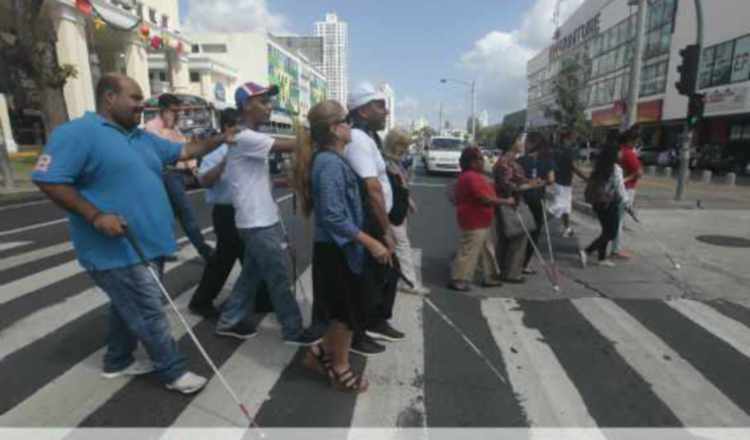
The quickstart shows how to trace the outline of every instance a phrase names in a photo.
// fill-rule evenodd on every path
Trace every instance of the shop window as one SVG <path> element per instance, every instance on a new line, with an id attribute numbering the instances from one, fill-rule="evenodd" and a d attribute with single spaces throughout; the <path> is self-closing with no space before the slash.
<path id="1" fill-rule="evenodd" d="M 154 24 L 158 24 L 157 17 L 157 13 L 155 9 L 153 8 L 149 8 L 149 21 Z"/>
<path id="2" fill-rule="evenodd" d="M 194 53 L 200 53 L 200 46 L 196 44 L 192 45 L 191 46 L 191 52 Z"/>
<path id="3" fill-rule="evenodd" d="M 201 48 L 204 53 L 225 53 L 228 51 L 227 46 L 226 44 L 204 44 L 200 46 L 202 47 Z"/>
<path id="4" fill-rule="evenodd" d="M 706 88 L 711 86 L 712 71 L 715 59 L 715 55 L 716 47 L 710 47 L 703 50 L 703 53 L 701 57 L 699 71 L 699 88 Z"/>
<path id="5" fill-rule="evenodd" d="M 666 86 L 667 72 L 668 62 L 662 62 L 646 66 L 642 70 L 640 96 L 646 96 L 663 93 Z"/>
<path id="6" fill-rule="evenodd" d="M 745 81 L 750 80 L 750 36 L 739 38 L 736 42 L 734 50 L 733 63 L 731 78 L 732 83 L 733 82 Z"/>
<path id="7" fill-rule="evenodd" d="M 169 27 L 169 16 L 165 15 L 162 15 L 161 20 L 161 27 L 165 29 L 168 29 Z"/>
<path id="8" fill-rule="evenodd" d="M 135 7 L 136 11 L 136 15 L 141 19 L 145 18 L 144 17 L 144 7 L 142 3 L 140 2 L 136 2 Z"/>
<path id="9" fill-rule="evenodd" d="M 718 45 L 716 49 L 711 79 L 711 85 L 714 86 L 721 85 L 729 83 L 731 79 L 732 61 L 734 41 L 730 41 L 725 43 Z"/>
<path id="10" fill-rule="evenodd" d="M 201 80 L 200 73 L 195 71 L 190 71 L 189 76 L 190 74 L 190 82 L 195 83 L 199 83 Z"/>

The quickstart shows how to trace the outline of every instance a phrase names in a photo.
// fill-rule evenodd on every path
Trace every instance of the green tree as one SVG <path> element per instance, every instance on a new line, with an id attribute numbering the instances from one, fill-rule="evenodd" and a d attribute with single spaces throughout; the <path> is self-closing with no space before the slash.
<path id="1" fill-rule="evenodd" d="M 584 56 L 570 56 L 562 60 L 560 72 L 554 81 L 555 105 L 545 109 L 546 116 L 556 122 L 557 127 L 563 130 L 575 132 L 578 136 L 588 138 L 591 131 L 591 123 L 586 119 L 585 111 L 587 104 L 585 92 L 589 77 L 589 59 Z"/>

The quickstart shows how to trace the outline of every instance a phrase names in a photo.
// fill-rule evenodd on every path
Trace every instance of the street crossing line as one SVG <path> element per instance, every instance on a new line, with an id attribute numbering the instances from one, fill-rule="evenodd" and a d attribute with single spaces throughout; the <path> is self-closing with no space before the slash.
<path id="1" fill-rule="evenodd" d="M 0 361 L 13 352 L 22 348 L 51 333 L 70 322 L 103 305 L 109 301 L 108 297 L 96 287 L 92 287 L 63 301 L 36 311 L 16 322 L 9 327 L 0 332 L 3 343 L 0 347 Z M 198 255 L 192 246 L 184 246 L 178 254 L 178 258 L 185 260 L 193 258 Z M 165 274 L 185 263 L 186 262 L 170 262 L 165 265 Z"/>
<path id="2" fill-rule="evenodd" d="M 29 244 L 34 242 L 28 241 L 22 241 L 20 242 L 10 242 L 0 243 L 0 251 L 3 251 L 11 249 Z M 1 270 L 3 268 L 1 267 L 0 267 Z"/>
<path id="3" fill-rule="evenodd" d="M 496 343 L 502 353 L 511 385 L 516 392 L 532 427 L 561 426 L 592 428 L 598 426 L 588 410 L 581 395 L 552 350 L 544 341 L 543 335 L 538 330 L 526 327 L 523 322 L 524 313 L 514 299 L 484 299 L 482 303 L 482 312 L 486 319 Z M 604 438 L 592 430 L 592 438 Z"/>
<path id="4" fill-rule="evenodd" d="M 750 426 L 750 416 L 737 406 L 679 354 L 650 331 L 627 312 L 610 300 L 601 298 L 572 299 L 573 304 L 586 319 L 605 337 L 613 342 L 615 350 L 646 380 L 650 383 L 659 398 L 669 407 L 685 426 Z M 700 397 L 700 405 L 696 405 L 696 396 Z"/>
<path id="5" fill-rule="evenodd" d="M 68 222 L 68 218 L 63 218 L 55 220 L 31 225 L 4 231 L 0 231 L 0 236 L 12 235 L 18 233 L 40 228 L 57 224 Z"/>
<path id="6" fill-rule="evenodd" d="M 741 323 L 724 315 L 707 305 L 696 301 L 684 299 L 667 301 L 666 304 L 728 344 L 748 358 L 750 358 L 750 329 Z"/>
<path id="7" fill-rule="evenodd" d="M 45 258 L 73 250 L 73 246 L 71 242 L 67 241 L 67 242 L 57 244 L 17 255 L 3 259 L 0 265 L 0 270 L 6 270 Z"/>

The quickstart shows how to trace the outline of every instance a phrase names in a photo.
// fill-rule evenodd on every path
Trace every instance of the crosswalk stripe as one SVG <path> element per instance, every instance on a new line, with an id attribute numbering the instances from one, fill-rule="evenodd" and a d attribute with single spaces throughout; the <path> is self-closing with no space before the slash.
<path id="1" fill-rule="evenodd" d="M 705 329 L 724 341 L 746 357 L 750 358 L 750 329 L 739 322 L 722 314 L 714 309 L 703 303 L 696 301 L 684 299 L 666 301 L 666 304 L 696 323 Z"/>
<path id="2" fill-rule="evenodd" d="M 40 389 L 21 403 L 0 416 L 0 426 L 17 427 L 39 427 L 50 426 L 73 427 L 77 426 L 119 390 L 128 384 L 133 378 L 104 379 L 100 377 L 101 363 L 105 348 L 101 348 Z M 184 328 L 177 320 L 170 310 L 167 314 L 175 340 L 181 338 L 186 332 Z M 176 300 L 179 308 L 184 309 L 191 295 L 187 291 Z M 186 318 L 191 325 L 196 325 L 202 319 L 187 313 Z"/>
<path id="3" fill-rule="evenodd" d="M 6 270 L 55 255 L 73 250 L 73 246 L 71 242 L 67 242 L 61 243 L 17 255 L 3 259 L 0 265 L 0 270 Z"/>
<path id="4" fill-rule="evenodd" d="M 5 236 L 27 231 L 44 227 L 62 223 L 68 222 L 68 218 L 64 218 L 55 220 L 41 223 L 39 223 L 23 227 L 15 228 L 10 230 L 0 231 L 0 236 Z"/>
<path id="5" fill-rule="evenodd" d="M 573 299 L 575 306 L 597 330 L 614 343 L 614 347 L 640 375 L 649 381 L 657 394 L 670 408 L 685 426 L 750 426 L 750 417 L 738 407 L 681 356 L 621 308 L 609 300 L 598 298 Z M 701 405 L 695 405 L 695 396 L 700 396 Z"/>
<path id="6" fill-rule="evenodd" d="M 62 280 L 84 272 L 83 268 L 76 259 L 63 264 L 32 274 L 28 276 L 0 286 L 0 306 L 25 295 L 53 284 Z M 178 245 L 187 241 L 186 236 L 178 240 Z M 210 227 L 203 230 L 202 233 L 205 234 L 214 228 Z"/>
<path id="7" fill-rule="evenodd" d="M 31 241 L 22 241 L 20 242 L 10 242 L 0 243 L 0 251 L 4 251 L 7 250 L 26 245 L 32 243 Z M 1 266 L 0 269 L 2 268 Z"/>
<path id="8" fill-rule="evenodd" d="M 14 323 L 1 332 L 3 343 L 0 347 L 0 361 L 10 354 L 49 334 L 70 322 L 103 305 L 109 301 L 106 295 L 97 288 L 92 287 L 67 299 L 67 300 L 39 310 Z M 190 259 L 196 256 L 196 252 L 192 246 L 184 246 L 177 255 L 183 262 L 170 262 L 165 265 L 165 274 L 184 264 L 184 260 Z"/>
<path id="9" fill-rule="evenodd" d="M 591 428 L 597 425 L 573 383 L 548 345 L 542 342 L 543 338 L 539 330 L 525 327 L 523 323 L 524 314 L 515 300 L 509 299 L 487 299 L 482 302 L 482 311 L 489 324 L 496 342 L 503 355 L 511 384 L 525 410 L 531 426 L 571 426 Z"/>

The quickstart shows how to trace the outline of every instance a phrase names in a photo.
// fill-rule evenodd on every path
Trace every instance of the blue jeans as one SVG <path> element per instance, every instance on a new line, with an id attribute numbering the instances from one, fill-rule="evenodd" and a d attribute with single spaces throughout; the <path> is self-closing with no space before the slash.
<path id="1" fill-rule="evenodd" d="M 293 338 L 302 331 L 302 317 L 297 303 L 291 291 L 290 272 L 290 263 L 285 250 L 286 245 L 280 225 L 278 224 L 263 228 L 237 229 L 244 244 L 244 254 L 242 271 L 230 295 L 222 306 L 222 312 L 216 328 L 225 330 L 239 323 L 248 316 L 253 317 L 257 293 L 263 282 L 265 282 L 273 308 L 282 327 L 283 338 Z"/>
<path id="2" fill-rule="evenodd" d="M 133 352 L 140 341 L 154 364 L 156 375 L 165 383 L 171 383 L 186 372 L 185 358 L 178 352 L 177 345 L 171 335 L 169 324 L 163 310 L 162 294 L 156 282 L 145 266 L 140 264 L 127 267 L 101 271 L 88 271 L 97 286 L 106 293 L 110 300 L 110 313 L 107 343 L 107 351 L 104 357 L 104 372 L 114 372 L 124 369 L 134 361 Z M 154 264 L 160 274 L 163 266 L 160 261 Z"/>
<path id="3" fill-rule="evenodd" d="M 185 191 L 184 173 L 166 170 L 163 174 L 163 179 L 169 200 L 173 210 L 188 238 L 201 256 L 206 259 L 210 256 L 211 248 L 206 244 L 194 211 Z"/>

